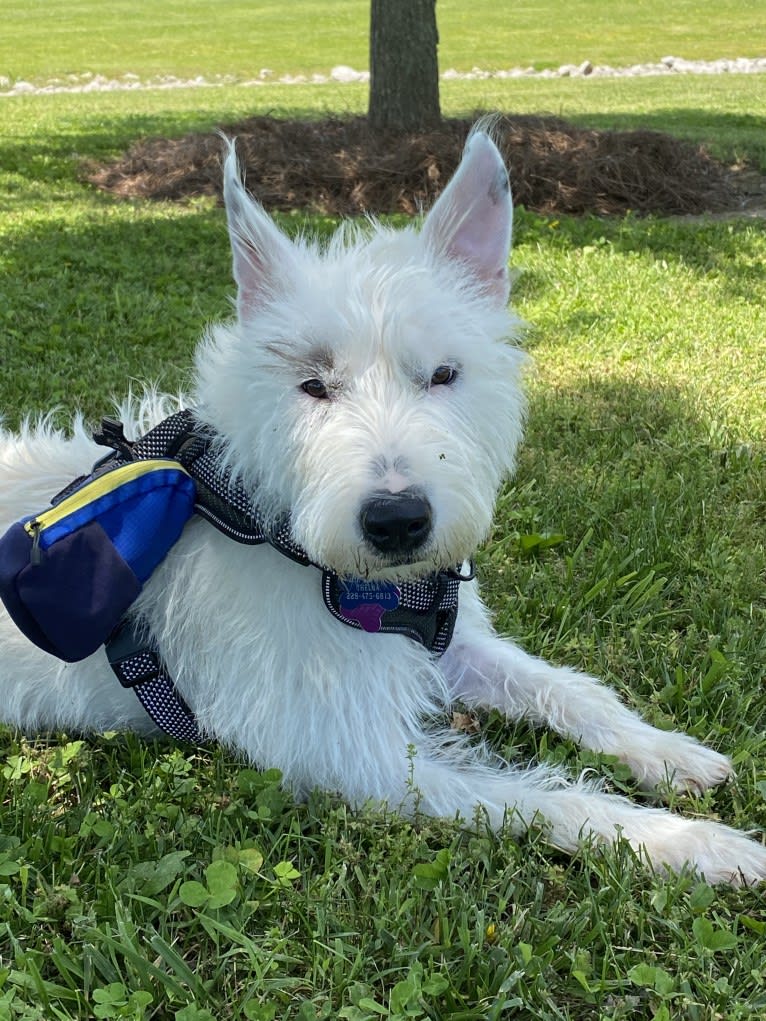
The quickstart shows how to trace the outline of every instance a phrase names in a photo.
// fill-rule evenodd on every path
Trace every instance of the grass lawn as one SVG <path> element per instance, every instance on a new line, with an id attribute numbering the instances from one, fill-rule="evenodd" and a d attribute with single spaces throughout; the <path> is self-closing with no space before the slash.
<path id="1" fill-rule="evenodd" d="M 185 77 L 224 75 L 251 78 L 267 67 L 278 75 L 326 73 L 335 65 L 347 64 L 359 69 L 368 68 L 369 0 L 303 0 L 293 4 L 231 0 L 215 6 L 208 0 L 165 0 L 161 5 L 144 0 L 101 0 L 95 20 L 93 0 L 5 0 L 4 17 L 13 28 L 0 36 L 0 74 L 10 78 L 36 81 L 88 71 L 113 77 L 129 71 L 143 78 L 170 73 Z M 608 4 L 595 4 L 590 0 L 549 0 L 536 4 L 497 3 L 492 0 L 439 0 L 440 67 L 467 70 L 477 66 L 488 69 L 533 66 L 540 68 L 584 61 L 622 65 L 657 60 L 669 54 L 695 59 L 762 55 L 763 38 L 753 31 L 757 5 L 750 0 L 723 0 L 711 6 L 701 6 L 697 0 L 679 0 L 671 6 L 658 0 L 613 0 Z"/>
<path id="2" fill-rule="evenodd" d="M 713 889 L 696 876 L 650 877 L 625 850 L 568 859 L 547 848 L 537 832 L 517 843 L 483 828 L 349 810 L 327 794 L 298 805 L 266 774 L 216 748 L 193 750 L 114 734 L 86 740 L 63 734 L 33 741 L 3 729 L 0 748 L 0 1021 L 124 1018 L 150 1021 L 483 1019 L 754 1019 L 766 1015 L 766 916 L 762 891 Z M 602 675 L 656 725 L 681 727 L 733 755 L 739 780 L 718 792 L 672 799 L 675 808 L 745 827 L 766 827 L 766 626 L 764 516 L 766 512 L 766 231 L 761 223 L 545 218 L 518 211 L 514 255 L 517 307 L 532 326 L 524 342 L 535 358 L 528 435 L 517 477 L 501 496 L 494 534 L 479 556 L 479 571 L 499 625 L 537 653 Z M 117 202 L 77 183 L 77 160 L 114 153 L 139 133 L 177 132 L 274 109 L 294 115 L 363 108 L 362 89 L 265 88 L 109 95 L 30 97 L 0 102 L 0 404 L 12 424 L 28 410 L 81 407 L 94 419 L 138 376 L 174 389 L 185 381 L 193 344 L 207 321 L 228 312 L 229 260 L 222 212 L 207 201 L 180 206 Z M 560 112 L 591 122 L 667 126 L 766 164 L 763 136 L 766 81 L 736 79 L 451 85 L 442 91 L 446 113 L 489 107 Z M 594 768 L 619 790 L 641 798 L 616 762 L 581 752 L 570 743 L 488 716 L 484 735 L 504 756 L 562 762 L 575 773 Z M 285 227 L 327 231 L 330 221 L 282 216 Z M 442 0 L 441 19 L 459 6 Z"/>

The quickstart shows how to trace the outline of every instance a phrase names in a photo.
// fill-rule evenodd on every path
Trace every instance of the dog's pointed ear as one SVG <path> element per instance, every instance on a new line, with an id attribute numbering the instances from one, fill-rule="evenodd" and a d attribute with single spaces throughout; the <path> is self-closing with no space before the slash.
<path id="1" fill-rule="evenodd" d="M 234 140 L 227 140 L 227 150 L 223 170 L 223 194 L 233 258 L 233 276 L 238 288 L 237 307 L 239 318 L 243 321 L 250 319 L 269 296 L 277 290 L 280 280 L 289 275 L 294 264 L 294 247 L 290 240 L 280 231 L 266 212 L 246 191 L 236 155 Z"/>
<path id="2" fill-rule="evenodd" d="M 477 131 L 470 135 L 457 171 L 425 220 L 422 234 L 427 247 L 435 254 L 459 261 L 477 280 L 485 291 L 504 306 L 508 301 L 510 289 L 508 264 L 511 242 L 513 211 L 508 173 L 499 151 L 489 136 L 484 131 Z"/>

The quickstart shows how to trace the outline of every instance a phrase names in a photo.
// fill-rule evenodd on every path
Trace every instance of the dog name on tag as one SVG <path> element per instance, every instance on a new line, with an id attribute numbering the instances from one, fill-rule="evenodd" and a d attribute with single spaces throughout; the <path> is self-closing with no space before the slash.
<path id="1" fill-rule="evenodd" d="M 383 614 L 395 609 L 399 606 L 401 596 L 399 588 L 393 583 L 381 581 L 367 581 L 359 579 L 342 583 L 339 605 L 341 611 L 346 617 L 357 622 L 363 630 L 369 633 L 375 633 L 381 631 Z"/>

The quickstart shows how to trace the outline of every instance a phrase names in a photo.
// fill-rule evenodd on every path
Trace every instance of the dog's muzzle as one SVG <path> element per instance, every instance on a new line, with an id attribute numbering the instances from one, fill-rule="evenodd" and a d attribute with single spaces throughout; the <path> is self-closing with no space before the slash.
<path id="1" fill-rule="evenodd" d="M 432 523 L 432 512 L 430 504 L 422 493 L 414 489 L 408 489 L 396 494 L 384 493 L 376 494 L 362 506 L 359 520 L 364 539 L 376 550 L 387 555 L 408 555 L 424 545 L 431 533 Z"/>

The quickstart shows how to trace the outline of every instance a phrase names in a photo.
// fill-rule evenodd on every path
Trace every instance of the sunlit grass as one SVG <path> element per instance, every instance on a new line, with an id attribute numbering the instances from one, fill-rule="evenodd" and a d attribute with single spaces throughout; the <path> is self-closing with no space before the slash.
<path id="1" fill-rule="evenodd" d="M 0 34 L 0 73 L 10 78 L 37 81 L 87 72 L 113 77 L 129 72 L 143 78 L 171 74 L 183 77 L 229 75 L 249 80 L 269 68 L 275 75 L 327 73 L 340 64 L 368 69 L 369 0 L 301 0 L 297 3 L 190 0 L 165 0 L 160 5 L 143 0 L 31 0 L 7 0 L 2 11 L 8 30 Z M 725 0 L 705 7 L 696 0 L 678 0 L 671 7 L 659 0 L 614 0 L 608 4 L 595 4 L 590 0 L 547 0 L 543 3 L 510 5 L 489 0 L 439 0 L 440 67 L 468 71 L 475 66 L 491 70 L 531 66 L 541 68 L 585 61 L 622 66 L 672 55 L 693 59 L 763 55 L 763 41 L 754 30 L 755 7 L 746 0 Z"/>

